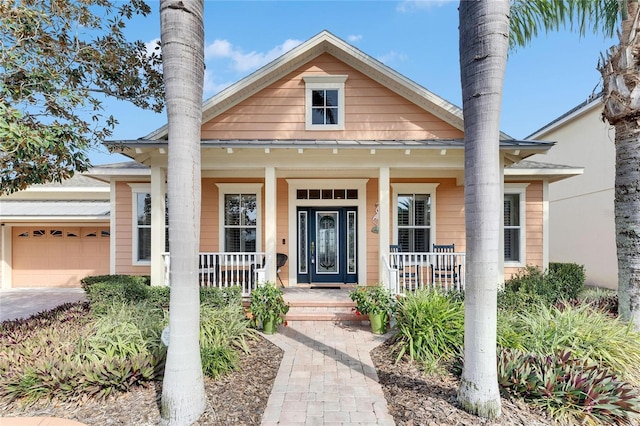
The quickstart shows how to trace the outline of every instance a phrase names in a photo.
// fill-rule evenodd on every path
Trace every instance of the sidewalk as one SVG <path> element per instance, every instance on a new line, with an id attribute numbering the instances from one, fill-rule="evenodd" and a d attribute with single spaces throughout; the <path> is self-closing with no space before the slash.
<path id="1" fill-rule="evenodd" d="M 375 347 L 387 339 L 388 335 L 375 335 L 369 330 L 369 326 L 337 324 L 329 321 L 296 322 L 286 327 L 280 326 L 277 334 L 264 336 L 285 351 L 284 356 L 262 419 L 262 426 L 281 425 L 395 425 L 394 420 L 388 411 L 385 398 L 369 353 Z"/>

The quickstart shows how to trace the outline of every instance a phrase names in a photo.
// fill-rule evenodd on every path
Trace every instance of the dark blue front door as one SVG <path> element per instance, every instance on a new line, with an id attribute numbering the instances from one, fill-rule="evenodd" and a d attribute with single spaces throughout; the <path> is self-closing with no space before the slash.
<path id="1" fill-rule="evenodd" d="M 357 211 L 355 207 L 337 208 L 333 207 L 325 208 L 312 208 L 306 207 L 298 209 L 298 283 L 357 283 L 356 221 Z"/>

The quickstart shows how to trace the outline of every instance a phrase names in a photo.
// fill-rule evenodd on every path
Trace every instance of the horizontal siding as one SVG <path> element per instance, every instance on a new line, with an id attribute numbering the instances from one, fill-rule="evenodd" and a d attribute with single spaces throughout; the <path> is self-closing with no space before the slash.
<path id="1" fill-rule="evenodd" d="M 407 139 L 412 140 L 440 138 L 462 138 L 462 131 L 456 129 L 328 54 L 324 54 L 296 70 L 215 118 L 202 126 L 202 139 L 377 139 L 388 140 Z M 318 75 L 335 74 L 348 75 L 345 85 L 345 131 L 305 131 L 305 87 L 302 76 L 314 74 Z"/>
<path id="2" fill-rule="evenodd" d="M 373 226 L 372 219 L 376 212 L 376 205 L 378 202 L 378 191 L 379 179 L 373 178 L 367 182 L 366 216 L 367 221 L 366 228 L 367 236 L 366 241 L 366 253 L 367 275 L 366 277 L 359 276 L 359 284 L 364 285 L 370 285 L 379 282 L 380 251 L 379 249 L 380 243 L 380 239 L 379 235 L 370 231 Z"/>

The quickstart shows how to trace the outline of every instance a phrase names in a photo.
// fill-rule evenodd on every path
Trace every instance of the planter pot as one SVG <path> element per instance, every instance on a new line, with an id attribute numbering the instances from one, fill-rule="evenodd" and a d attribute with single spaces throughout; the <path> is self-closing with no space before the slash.
<path id="1" fill-rule="evenodd" d="M 385 334 L 387 330 L 387 313 L 368 313 L 372 333 L 377 334 Z"/>
<path id="2" fill-rule="evenodd" d="M 275 319 L 276 318 L 268 318 L 263 321 L 263 330 L 264 334 L 275 334 L 277 331 L 277 325 Z"/>

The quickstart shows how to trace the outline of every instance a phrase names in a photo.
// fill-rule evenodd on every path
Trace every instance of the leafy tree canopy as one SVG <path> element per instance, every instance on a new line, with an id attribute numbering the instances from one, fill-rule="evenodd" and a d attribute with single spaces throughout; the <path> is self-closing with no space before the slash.
<path id="1" fill-rule="evenodd" d="M 86 151 L 110 136 L 117 122 L 113 116 L 104 113 L 103 102 L 107 96 L 132 102 L 136 106 L 160 112 L 163 107 L 163 89 L 159 50 L 149 52 L 142 41 L 128 42 L 123 32 L 127 22 L 136 15 L 147 16 L 152 10 L 141 0 L 0 0 L 0 194 L 8 194 L 35 184 L 61 180 L 71 177 L 77 171 L 86 171 L 90 164 Z"/>

